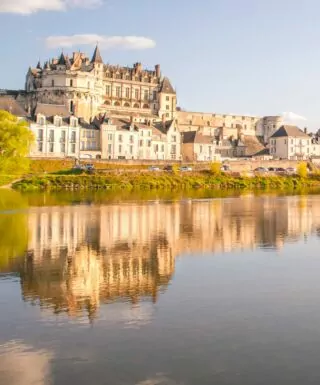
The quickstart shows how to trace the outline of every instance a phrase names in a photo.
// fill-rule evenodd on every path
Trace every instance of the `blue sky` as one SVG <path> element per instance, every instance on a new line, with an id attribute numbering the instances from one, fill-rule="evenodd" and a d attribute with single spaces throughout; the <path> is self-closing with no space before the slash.
<path id="1" fill-rule="evenodd" d="M 91 54 L 95 40 L 99 39 L 104 61 L 116 64 L 130 65 L 139 60 L 144 66 L 153 67 L 157 62 L 161 64 L 162 73 L 170 78 L 178 93 L 178 104 L 183 108 L 195 111 L 264 115 L 291 112 L 306 117 L 308 121 L 298 120 L 300 126 L 306 125 L 313 129 L 320 127 L 320 29 L 319 18 L 320 2 L 316 0 L 202 0 L 195 1 L 169 0 L 154 1 L 142 0 L 0 0 L 0 40 L 2 51 L 0 69 L 0 88 L 23 88 L 25 75 L 30 64 L 35 66 L 39 57 L 42 61 L 62 52 L 54 36 L 64 36 L 61 42 L 75 41 L 75 46 L 63 49 L 65 53 L 80 49 Z M 132 36 L 141 38 L 129 41 L 121 39 L 109 40 L 113 36 L 121 37 Z M 91 45 L 80 44 L 89 41 Z M 72 38 L 73 35 L 86 35 Z"/>

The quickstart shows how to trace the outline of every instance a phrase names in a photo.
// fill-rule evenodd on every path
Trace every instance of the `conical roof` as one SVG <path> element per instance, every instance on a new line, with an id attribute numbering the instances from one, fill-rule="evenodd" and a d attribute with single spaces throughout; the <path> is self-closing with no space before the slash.
<path id="1" fill-rule="evenodd" d="M 96 45 L 91 61 L 91 63 L 102 64 L 103 64 L 103 59 L 102 59 L 98 45 Z"/>
<path id="2" fill-rule="evenodd" d="M 41 65 L 40 60 L 39 60 L 36 67 L 38 69 L 42 69 Z"/>
<path id="3" fill-rule="evenodd" d="M 58 61 L 58 65 L 66 65 L 66 59 L 64 53 L 62 52 Z"/>
<path id="4" fill-rule="evenodd" d="M 176 94 L 176 93 L 170 82 L 170 80 L 166 77 L 164 77 L 161 84 L 160 91 L 160 92 L 168 94 Z"/>

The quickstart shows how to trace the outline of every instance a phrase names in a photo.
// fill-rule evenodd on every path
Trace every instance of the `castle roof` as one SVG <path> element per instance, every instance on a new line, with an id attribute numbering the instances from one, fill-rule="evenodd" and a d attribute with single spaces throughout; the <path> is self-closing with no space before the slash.
<path id="1" fill-rule="evenodd" d="M 96 45 L 91 61 L 91 63 L 102 64 L 103 64 L 103 59 L 102 59 L 98 45 Z"/>
<path id="2" fill-rule="evenodd" d="M 60 56 L 57 64 L 60 65 L 66 65 L 66 58 L 63 52 L 62 52 Z"/>
<path id="3" fill-rule="evenodd" d="M 176 94 L 176 93 L 170 82 L 170 80 L 166 77 L 164 77 L 161 84 L 160 88 L 160 92 L 162 92 L 168 94 Z"/>
<path id="4" fill-rule="evenodd" d="M 68 110 L 65 105 L 48 104 L 38 103 L 35 111 L 35 115 L 40 114 L 41 114 L 47 117 L 54 116 L 68 117 L 70 116 L 70 112 Z"/>
<path id="5" fill-rule="evenodd" d="M 290 137 L 298 137 L 307 138 L 309 139 L 310 137 L 296 126 L 290 125 L 282 125 L 271 137 L 271 138 Z"/>
<path id="6" fill-rule="evenodd" d="M 197 131 L 189 131 L 183 133 L 183 143 L 187 144 L 190 143 L 209 144 L 213 144 L 215 139 L 213 136 L 207 135 L 203 135 L 201 132 Z"/>

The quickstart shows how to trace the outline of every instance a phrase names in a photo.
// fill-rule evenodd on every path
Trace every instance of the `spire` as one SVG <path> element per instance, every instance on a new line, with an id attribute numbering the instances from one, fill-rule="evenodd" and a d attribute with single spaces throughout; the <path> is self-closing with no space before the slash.
<path id="1" fill-rule="evenodd" d="M 102 64 L 103 64 L 103 62 L 100 52 L 98 45 L 99 44 L 97 44 L 94 51 L 91 61 L 91 63 Z"/>
<path id="2" fill-rule="evenodd" d="M 42 69 L 40 61 L 40 59 L 37 64 L 36 68 L 40 70 Z"/>
<path id="3" fill-rule="evenodd" d="M 59 59 L 57 64 L 60 65 L 66 65 L 66 59 L 64 53 L 62 52 Z"/>
<path id="4" fill-rule="evenodd" d="M 44 69 L 49 70 L 50 70 L 50 60 L 46 62 L 44 66 Z"/>

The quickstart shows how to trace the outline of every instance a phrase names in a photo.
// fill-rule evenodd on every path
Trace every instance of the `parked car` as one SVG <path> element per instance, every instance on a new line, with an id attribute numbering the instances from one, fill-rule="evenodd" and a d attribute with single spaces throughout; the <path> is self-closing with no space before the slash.
<path id="1" fill-rule="evenodd" d="M 269 167 L 268 170 L 270 172 L 275 172 L 276 170 L 276 168 L 274 167 Z"/>
<path id="2" fill-rule="evenodd" d="M 160 168 L 156 166 L 151 166 L 147 169 L 150 171 L 160 171 Z"/>
<path id="3" fill-rule="evenodd" d="M 171 165 L 167 165 L 164 167 L 164 171 L 168 171 L 169 172 L 173 171 L 173 166 Z"/>
<path id="4" fill-rule="evenodd" d="M 259 167 L 253 170 L 255 173 L 268 173 L 268 169 L 267 169 L 263 167 Z"/>
<path id="5" fill-rule="evenodd" d="M 80 164 L 77 164 L 73 166 L 73 169 L 76 170 L 85 170 L 85 166 Z"/>
<path id="6" fill-rule="evenodd" d="M 230 166 L 226 164 L 225 164 L 221 166 L 221 171 L 230 171 Z"/>
<path id="7" fill-rule="evenodd" d="M 291 175 L 296 174 L 297 170 L 295 168 L 291 167 L 290 167 L 286 169 L 286 173 L 289 175 Z"/>
<path id="8" fill-rule="evenodd" d="M 192 167 L 188 166 L 181 166 L 180 169 L 180 171 L 186 172 L 187 171 L 192 171 Z"/>
<path id="9" fill-rule="evenodd" d="M 285 174 L 286 172 L 287 171 L 283 168 L 276 168 L 276 173 L 279 174 Z"/>

